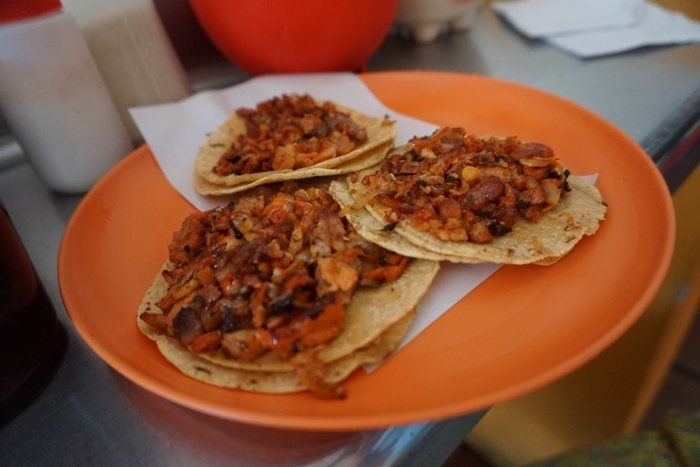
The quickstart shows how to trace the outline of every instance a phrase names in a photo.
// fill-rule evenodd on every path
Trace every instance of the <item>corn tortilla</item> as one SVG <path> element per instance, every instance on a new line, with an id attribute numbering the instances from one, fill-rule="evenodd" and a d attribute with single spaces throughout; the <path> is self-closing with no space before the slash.
<path id="1" fill-rule="evenodd" d="M 220 158 L 236 140 L 238 136 L 244 134 L 246 130 L 244 119 L 235 114 L 227 120 L 209 136 L 198 152 L 195 164 L 195 172 L 198 176 L 215 185 L 234 186 L 249 183 L 262 178 L 274 177 L 297 172 L 295 179 L 303 178 L 314 169 L 329 169 L 348 162 L 361 156 L 374 149 L 392 141 L 395 135 L 395 124 L 389 120 L 373 118 L 356 111 L 334 104 L 338 110 L 348 113 L 352 119 L 366 130 L 368 139 L 364 144 L 347 154 L 323 161 L 315 165 L 298 169 L 292 169 L 262 172 L 247 174 L 233 174 L 224 176 L 216 174 L 213 170 Z M 288 180 L 293 178 L 276 178 L 272 181 Z"/>
<path id="2" fill-rule="evenodd" d="M 340 165 L 330 168 L 315 166 L 294 170 L 271 172 L 265 172 L 267 175 L 250 182 L 232 186 L 214 184 L 195 172 L 193 181 L 196 191 L 203 195 L 218 196 L 238 193 L 255 187 L 277 182 L 327 176 L 335 176 L 360 171 L 375 165 L 383 160 L 391 146 L 391 142 L 369 150 L 364 154 Z"/>
<path id="3" fill-rule="evenodd" d="M 184 374 L 200 381 L 220 387 L 241 389 L 260 393 L 279 394 L 305 391 L 307 389 L 299 380 L 294 371 L 282 372 L 250 371 L 223 367 L 198 357 L 185 348 L 173 338 L 155 333 L 141 320 L 137 319 L 139 329 L 157 344 L 159 350 L 165 357 L 169 361 Z M 410 327 L 415 316 L 414 310 L 403 317 L 367 345 L 336 361 L 324 366 L 325 380 L 330 383 L 336 383 L 345 379 L 359 366 L 378 363 L 396 349 Z"/>
<path id="4" fill-rule="evenodd" d="M 478 244 L 470 242 L 454 242 L 441 240 L 429 233 L 418 230 L 405 221 L 399 222 L 391 233 L 392 238 L 400 237 L 426 250 L 436 253 L 441 259 L 466 263 L 487 262 L 506 264 L 552 264 L 569 252 L 584 235 L 592 235 L 598 230 L 600 222 L 604 219 L 607 209 L 597 188 L 592 184 L 577 176 L 569 176 L 571 191 L 565 194 L 557 205 L 537 222 L 531 223 L 520 219 L 509 233 L 485 244 Z M 354 200 L 367 198 L 368 189 L 361 183 L 363 177 L 378 170 L 374 167 L 347 178 L 348 192 Z M 376 204 L 371 206 L 367 204 L 365 208 L 376 220 L 384 224 L 384 214 L 388 208 Z M 395 239 L 393 243 L 398 244 L 399 240 Z"/>
<path id="5" fill-rule="evenodd" d="M 346 311 L 344 328 L 341 334 L 319 351 L 318 358 L 322 363 L 334 362 L 369 344 L 385 331 L 415 309 L 419 301 L 427 291 L 439 268 L 439 262 L 422 260 L 413 260 L 408 265 L 401 276 L 393 282 L 384 284 L 379 287 L 361 289 L 354 293 Z M 273 352 L 269 352 L 252 361 L 239 360 L 228 358 L 221 351 L 208 354 L 201 353 L 197 358 L 216 364 L 217 366 L 252 371 L 277 372 L 290 372 L 294 369 L 291 363 L 280 358 Z M 145 311 L 157 314 L 161 310 L 155 305 L 166 292 L 167 286 L 160 271 L 139 307 L 138 315 Z M 181 345 L 173 338 L 156 334 L 138 318 L 139 328 L 152 339 L 172 341 L 170 347 Z"/>

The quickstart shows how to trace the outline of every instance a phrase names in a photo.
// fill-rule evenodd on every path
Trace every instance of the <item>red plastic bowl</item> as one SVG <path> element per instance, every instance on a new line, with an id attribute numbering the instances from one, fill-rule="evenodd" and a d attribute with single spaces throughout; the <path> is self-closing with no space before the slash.
<path id="1" fill-rule="evenodd" d="M 379 46 L 389 29 L 398 6 L 398 0 L 190 0 L 190 4 L 207 34 L 221 52 L 237 65 L 252 74 L 298 72 L 354 70 L 362 67 Z"/>

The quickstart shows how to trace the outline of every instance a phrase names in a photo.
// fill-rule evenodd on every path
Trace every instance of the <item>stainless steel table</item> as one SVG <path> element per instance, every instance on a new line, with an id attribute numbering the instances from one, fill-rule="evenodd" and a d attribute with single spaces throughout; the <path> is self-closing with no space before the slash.
<path id="1" fill-rule="evenodd" d="M 219 420 L 169 403 L 137 387 L 105 365 L 74 332 L 60 299 L 56 274 L 57 251 L 65 225 L 82 197 L 58 195 L 50 192 L 23 161 L 13 165 L 11 157 L 0 160 L 0 197 L 5 203 L 69 335 L 68 350 L 54 378 L 34 402 L 14 420 L 0 429 L 0 465 L 213 465 L 370 464 L 433 465 L 441 463 L 484 414 L 478 413 L 450 420 L 367 432 L 345 433 L 311 433 L 267 429 Z M 488 11 L 482 11 L 472 31 L 448 36 L 431 45 L 415 46 L 391 37 L 370 62 L 368 69 L 440 69 L 489 75 L 534 86 L 569 98 L 604 116 L 661 157 L 697 120 L 700 55 L 700 45 L 648 49 L 613 57 L 581 61 L 548 46 L 523 39 Z M 245 78 L 244 74 L 227 66 L 218 67 L 223 73 L 215 78 L 218 84 L 229 84 Z"/>

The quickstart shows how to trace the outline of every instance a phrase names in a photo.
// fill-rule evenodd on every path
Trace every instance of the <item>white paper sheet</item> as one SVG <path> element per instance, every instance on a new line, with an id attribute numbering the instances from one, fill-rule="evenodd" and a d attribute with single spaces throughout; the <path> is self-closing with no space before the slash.
<path id="1" fill-rule="evenodd" d="M 517 0 L 519 1 L 497 2 L 492 5 L 494 10 L 504 16 L 512 26 L 529 38 L 539 38 L 577 57 L 588 58 L 614 54 L 646 46 L 700 42 L 700 23 L 695 22 L 678 13 L 674 13 L 645 0 Z"/>
<path id="2" fill-rule="evenodd" d="M 381 116 L 388 115 L 396 121 L 396 144 L 401 145 L 415 135 L 429 135 L 437 126 L 395 112 L 382 104 L 356 75 L 347 73 L 331 73 L 327 74 L 265 76 L 252 79 L 242 84 L 218 91 L 204 92 L 176 103 L 130 109 L 131 113 L 167 179 L 179 193 L 200 210 L 210 209 L 225 202 L 220 198 L 209 198 L 197 194 L 191 182 L 196 153 L 206 136 L 231 115 L 235 109 L 243 106 L 252 107 L 259 102 L 284 93 L 308 93 L 319 99 L 333 101 L 371 115 Z M 401 346 L 405 345 L 497 270 L 501 265 L 491 264 L 461 265 L 445 262 L 419 307 L 416 318 Z"/>
<path id="3" fill-rule="evenodd" d="M 492 8 L 503 16 L 519 31 L 530 38 L 541 38 L 561 34 L 565 34 L 602 29 L 630 26 L 638 22 L 644 6 L 644 0 L 520 0 L 518 1 L 496 2 L 492 4 Z"/>
<path id="4" fill-rule="evenodd" d="M 585 58 L 595 57 L 619 53 L 645 46 L 700 42 L 700 23 L 692 21 L 681 14 L 669 11 L 651 3 L 647 3 L 639 22 L 631 27 L 593 31 L 582 33 L 551 37 L 546 39 L 549 43 L 577 56 Z"/>

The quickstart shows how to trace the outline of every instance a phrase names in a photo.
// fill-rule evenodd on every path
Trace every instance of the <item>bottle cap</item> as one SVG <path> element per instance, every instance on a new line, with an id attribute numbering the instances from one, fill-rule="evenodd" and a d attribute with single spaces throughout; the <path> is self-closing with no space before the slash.
<path id="1" fill-rule="evenodd" d="M 0 24 L 12 22 L 35 17 L 61 9 L 62 5 L 60 0 L 0 0 Z"/>

